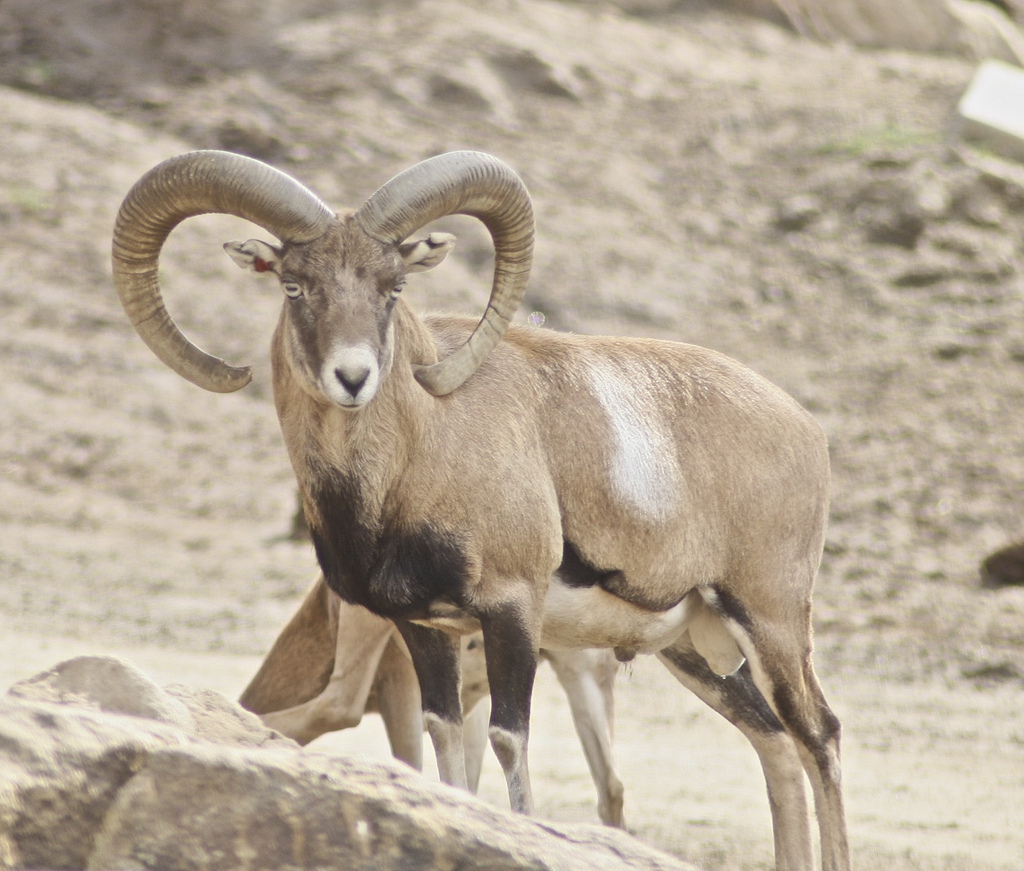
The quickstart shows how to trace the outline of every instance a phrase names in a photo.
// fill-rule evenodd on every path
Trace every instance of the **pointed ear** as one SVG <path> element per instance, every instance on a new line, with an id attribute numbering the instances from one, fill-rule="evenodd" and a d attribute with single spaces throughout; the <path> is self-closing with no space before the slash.
<path id="1" fill-rule="evenodd" d="M 224 244 L 224 250 L 239 267 L 258 273 L 274 272 L 279 275 L 282 250 L 259 240 L 249 240 L 245 242 L 232 241 Z"/>
<path id="2" fill-rule="evenodd" d="M 408 240 L 399 245 L 399 252 L 404 262 L 407 273 L 426 271 L 433 268 L 442 262 L 455 245 L 456 237 L 450 233 L 434 232 L 424 239 L 414 240 Z"/>

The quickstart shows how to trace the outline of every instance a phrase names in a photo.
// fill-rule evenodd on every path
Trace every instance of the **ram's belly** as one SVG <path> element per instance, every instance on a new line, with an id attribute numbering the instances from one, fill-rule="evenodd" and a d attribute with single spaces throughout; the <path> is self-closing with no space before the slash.
<path id="1" fill-rule="evenodd" d="M 549 649 L 574 648 L 613 647 L 643 653 L 653 653 L 663 649 L 678 639 L 688 626 L 694 607 L 694 600 L 689 595 L 669 610 L 657 612 L 638 607 L 596 586 L 580 587 L 566 585 L 555 575 L 550 583 L 546 597 L 541 646 Z"/>

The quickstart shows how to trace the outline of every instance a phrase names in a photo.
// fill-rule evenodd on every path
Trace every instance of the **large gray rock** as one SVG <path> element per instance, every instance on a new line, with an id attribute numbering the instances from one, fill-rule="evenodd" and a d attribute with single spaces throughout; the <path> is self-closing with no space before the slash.
<path id="1" fill-rule="evenodd" d="M 9 696 L 33 701 L 75 704 L 95 710 L 117 713 L 148 719 L 174 726 L 188 732 L 193 729 L 193 721 L 186 706 L 150 681 L 146 675 L 129 663 L 114 657 L 96 657 L 88 656 L 68 660 L 14 685 L 8 692 Z"/>
<path id="2" fill-rule="evenodd" d="M 622 832 L 595 826 L 555 826 L 498 810 L 461 791 L 432 783 L 399 764 L 365 762 L 309 752 L 262 726 L 257 718 L 216 693 L 176 685 L 160 689 L 130 664 L 115 659 L 89 657 L 69 661 L 14 687 L 0 702 L 0 869 L 237 869 L 511 869 L 641 869 L 645 871 L 683 871 L 691 867 L 647 847 Z"/>
<path id="3" fill-rule="evenodd" d="M 0 868 L 84 868 L 91 853 L 93 841 L 117 792 L 135 775 L 154 751 L 187 741 L 182 731 L 159 723 L 67 706 L 25 701 L 10 697 L 0 700 Z"/>

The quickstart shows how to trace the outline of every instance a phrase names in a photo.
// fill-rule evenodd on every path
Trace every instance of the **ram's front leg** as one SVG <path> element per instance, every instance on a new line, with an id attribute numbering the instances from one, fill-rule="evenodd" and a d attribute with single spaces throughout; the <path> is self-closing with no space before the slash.
<path id="1" fill-rule="evenodd" d="M 490 740 L 506 779 L 511 808 L 515 811 L 530 814 L 534 809 L 528 769 L 528 739 L 532 693 L 538 661 L 539 615 L 534 615 L 531 608 L 509 606 L 481 617 L 488 679 L 491 695 Z"/>
<path id="2" fill-rule="evenodd" d="M 442 631 L 403 621 L 395 621 L 410 652 L 420 685 L 424 722 L 434 747 L 440 779 L 445 783 L 464 789 L 468 789 L 464 752 L 460 685 L 461 677 L 460 660 L 461 646 L 459 637 Z"/>

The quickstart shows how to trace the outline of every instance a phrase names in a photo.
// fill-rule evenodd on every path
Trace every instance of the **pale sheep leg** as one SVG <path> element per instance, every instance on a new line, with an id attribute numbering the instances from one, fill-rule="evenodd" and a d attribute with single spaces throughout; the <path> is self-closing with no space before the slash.
<path id="1" fill-rule="evenodd" d="M 387 733 L 393 756 L 405 762 L 417 770 L 422 769 L 424 727 L 421 700 L 417 676 L 410 656 L 396 631 L 389 639 L 381 658 L 374 687 L 376 691 L 377 705 Z"/>
<path id="2" fill-rule="evenodd" d="M 541 653 L 550 663 L 568 698 L 575 727 L 583 748 L 590 771 L 598 793 L 598 811 L 603 824 L 625 828 L 623 809 L 624 788 L 615 771 L 612 746 L 614 713 L 613 684 L 620 665 L 611 650 L 545 650 Z"/>
<path id="3" fill-rule="evenodd" d="M 488 738 L 488 726 L 490 706 L 488 698 L 481 698 L 468 711 L 464 712 L 463 733 L 468 787 L 472 793 L 476 794 L 478 790 L 484 755 L 489 745 Z"/>
<path id="4" fill-rule="evenodd" d="M 383 652 L 394 630 L 392 623 L 356 606 L 343 606 L 340 617 L 335 654 L 335 665 L 327 686 L 319 695 L 307 702 L 284 710 L 264 713 L 261 717 L 268 726 L 305 745 L 324 733 L 353 727 L 361 721 Z"/>
<path id="5" fill-rule="evenodd" d="M 309 589 L 296 612 L 282 629 L 257 671 L 238 699 L 243 708 L 260 715 L 293 707 L 313 699 L 326 688 L 334 665 L 339 614 L 338 599 L 327 587 L 322 574 Z"/>

